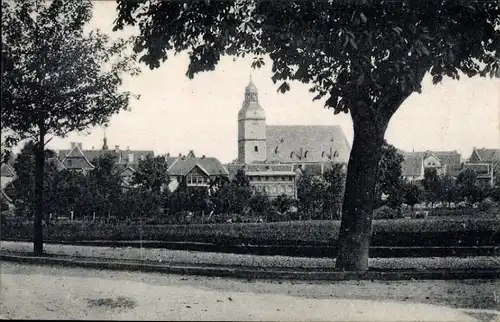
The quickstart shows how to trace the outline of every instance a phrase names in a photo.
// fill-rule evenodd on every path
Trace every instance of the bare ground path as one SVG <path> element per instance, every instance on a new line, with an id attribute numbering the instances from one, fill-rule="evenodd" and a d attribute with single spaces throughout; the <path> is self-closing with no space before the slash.
<path id="1" fill-rule="evenodd" d="M 450 306 L 459 306 L 464 303 L 463 298 L 474 298 L 478 301 L 484 301 L 487 291 L 499 286 L 499 281 L 420 281 L 398 282 L 323 282 L 311 283 L 286 281 L 282 282 L 246 281 L 205 277 L 187 277 L 150 273 L 124 272 L 16 264 L 3 262 L 0 267 L 0 318 L 35 319 L 64 319 L 199 320 L 270 320 L 385 321 L 476 321 L 473 316 L 451 307 L 418 303 L 424 295 L 430 303 L 439 303 L 439 297 L 447 298 Z M 476 316 L 481 317 L 481 321 L 492 321 L 499 316 L 484 313 Z"/>

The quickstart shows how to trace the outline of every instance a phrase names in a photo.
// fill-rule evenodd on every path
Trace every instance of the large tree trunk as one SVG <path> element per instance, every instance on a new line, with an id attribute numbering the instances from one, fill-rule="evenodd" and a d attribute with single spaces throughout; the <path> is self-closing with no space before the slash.
<path id="1" fill-rule="evenodd" d="M 336 266 L 339 269 L 353 271 L 364 271 L 368 269 L 369 248 L 372 229 L 372 215 L 375 199 L 375 186 L 377 178 L 378 165 L 384 140 L 384 136 L 390 117 L 372 113 L 361 115 L 358 111 L 351 112 L 354 128 L 354 138 L 348 166 L 347 177 L 343 206 Z"/>
<path id="2" fill-rule="evenodd" d="M 35 198 L 34 221 L 34 255 L 43 255 L 43 239 L 42 230 L 43 208 L 44 163 L 45 158 L 44 147 L 45 143 L 44 139 L 45 135 L 45 131 L 43 119 L 41 118 L 39 126 L 40 133 L 39 137 L 39 141 L 36 149 L 35 158 Z"/>

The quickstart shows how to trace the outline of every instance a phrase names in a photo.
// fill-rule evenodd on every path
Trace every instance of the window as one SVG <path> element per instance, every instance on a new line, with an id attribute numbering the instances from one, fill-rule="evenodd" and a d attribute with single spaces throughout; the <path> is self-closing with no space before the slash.
<path id="1" fill-rule="evenodd" d="M 254 146 L 254 152 L 258 152 L 258 146 Z"/>
<path id="2" fill-rule="evenodd" d="M 290 158 L 293 158 L 294 154 L 293 150 L 290 154 Z"/>
<path id="3" fill-rule="evenodd" d="M 279 150 L 279 149 L 277 146 L 274 151 L 275 154 L 278 154 Z"/>
<path id="4" fill-rule="evenodd" d="M 304 158 L 307 158 L 308 154 L 308 151 L 306 151 L 304 155 Z"/>
<path id="5" fill-rule="evenodd" d="M 323 151 L 321 155 L 322 159 L 325 155 L 325 152 Z"/>
<path id="6" fill-rule="evenodd" d="M 339 157 L 339 155 L 338 151 L 335 151 L 334 153 L 334 157 Z"/>

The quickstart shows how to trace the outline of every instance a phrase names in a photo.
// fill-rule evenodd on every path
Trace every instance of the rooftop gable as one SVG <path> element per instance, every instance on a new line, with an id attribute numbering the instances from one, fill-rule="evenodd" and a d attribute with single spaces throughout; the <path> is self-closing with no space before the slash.
<path id="1" fill-rule="evenodd" d="M 476 152 L 480 159 L 480 161 L 487 162 L 495 162 L 500 161 L 500 149 L 474 149 L 473 153 Z"/>
<path id="2" fill-rule="evenodd" d="M 12 177 L 12 178 L 16 176 L 16 175 L 15 171 L 13 167 L 7 163 L 3 163 L 1 166 L 1 170 L 0 170 L 2 178 L 3 177 Z"/>

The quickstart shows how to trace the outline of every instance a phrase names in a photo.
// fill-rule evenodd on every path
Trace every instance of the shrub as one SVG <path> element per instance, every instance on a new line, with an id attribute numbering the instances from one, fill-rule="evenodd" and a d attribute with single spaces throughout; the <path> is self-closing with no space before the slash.
<path id="1" fill-rule="evenodd" d="M 482 211 L 483 212 L 487 212 L 491 210 L 493 210 L 493 208 L 497 208 L 496 206 L 496 202 L 495 202 L 490 198 L 488 197 L 481 201 L 478 206 L 478 210 Z"/>
<path id="2" fill-rule="evenodd" d="M 177 241 L 200 242 L 222 244 L 227 244 L 306 245 L 320 245 L 335 246 L 338 237 L 340 221 L 302 221 L 259 223 L 235 223 L 176 225 L 142 225 L 133 221 L 112 224 L 103 222 L 64 223 L 55 222 L 44 228 L 44 240 L 61 241 L 104 240 L 116 241 L 121 240 L 138 240 Z M 498 228 L 498 220 L 492 218 L 468 219 L 434 218 L 430 219 L 401 219 L 379 220 L 374 221 L 372 244 L 376 246 L 420 246 L 487 245 L 491 244 L 500 245 L 500 240 L 495 233 Z M 1 239 L 32 240 L 32 222 L 16 220 L 6 220 L 1 227 Z"/>
<path id="3" fill-rule="evenodd" d="M 394 219 L 402 216 L 399 215 L 399 214 L 397 209 L 390 208 L 389 206 L 383 206 L 374 210 L 373 215 L 374 220 L 381 219 Z"/>

